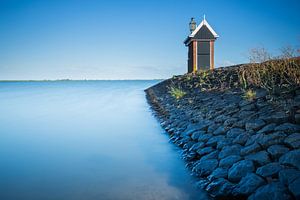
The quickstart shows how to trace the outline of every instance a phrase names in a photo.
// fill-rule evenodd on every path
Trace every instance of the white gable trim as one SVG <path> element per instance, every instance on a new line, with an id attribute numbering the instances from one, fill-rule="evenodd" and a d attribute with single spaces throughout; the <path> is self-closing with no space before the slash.
<path id="1" fill-rule="evenodd" d="M 206 20 L 207 19 L 203 19 L 202 21 L 197 27 L 191 34 L 189 37 L 194 37 L 198 31 L 202 28 L 202 26 L 206 25 L 207 27 L 211 32 L 214 36 L 215 38 L 219 37 L 217 34 L 208 23 Z"/>

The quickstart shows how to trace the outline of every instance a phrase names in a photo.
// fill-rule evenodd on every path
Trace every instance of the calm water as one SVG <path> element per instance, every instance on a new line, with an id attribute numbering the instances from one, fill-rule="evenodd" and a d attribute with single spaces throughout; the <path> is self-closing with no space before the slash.
<path id="1" fill-rule="evenodd" d="M 0 82 L 0 199 L 28 199 L 32 200 L 37 199 L 82 199 L 86 200 L 93 199 L 117 200 L 136 199 L 206 199 L 205 192 L 198 193 L 194 188 L 192 181 L 181 160 L 177 149 L 168 142 L 168 138 L 152 115 L 142 90 L 154 84 L 158 81 L 59 81 L 57 82 Z"/>

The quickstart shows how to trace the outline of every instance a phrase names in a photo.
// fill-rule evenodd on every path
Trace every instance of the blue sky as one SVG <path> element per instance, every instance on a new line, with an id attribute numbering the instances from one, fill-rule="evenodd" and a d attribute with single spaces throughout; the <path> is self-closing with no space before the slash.
<path id="1" fill-rule="evenodd" d="M 198 24 L 202 20 L 203 14 L 206 14 L 206 19 L 220 36 L 215 44 L 215 62 L 217 66 L 221 66 L 246 62 L 249 49 L 262 46 L 268 49 L 273 54 L 278 54 L 278 49 L 289 44 L 299 49 L 300 41 L 300 4 L 298 0 L 252 0 L 246 1 L 229 0 L 225 1 L 217 0 L 212 1 L 192 0 L 156 0 L 146 1 L 136 0 L 122 1 L 118 0 L 106 1 L 83 0 L 79 1 L 55 0 L 0 0 L 0 79 L 4 80 L 19 79 L 140 79 L 166 78 L 176 74 L 186 73 L 187 50 L 183 42 L 189 32 L 188 25 L 190 17 L 195 17 Z"/>

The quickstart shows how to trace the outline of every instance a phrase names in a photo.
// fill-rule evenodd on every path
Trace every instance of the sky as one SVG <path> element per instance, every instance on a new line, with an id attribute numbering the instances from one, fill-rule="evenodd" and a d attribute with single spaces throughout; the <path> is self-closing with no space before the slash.
<path id="1" fill-rule="evenodd" d="M 300 41 L 300 0 L 216 0 L 151 0 L 147 1 L 137 0 L 115 0 L 105 1 L 97 0 L 0 0 L 0 80 L 99 79 L 156 79 L 167 78 L 173 75 L 187 73 L 187 48 L 182 43 L 189 33 L 188 23 L 193 16 L 199 25 L 205 13 L 206 19 L 220 37 L 215 41 L 215 63 L 216 67 L 248 62 L 248 53 L 250 49 L 260 47 L 268 49 L 271 54 L 278 54 L 281 47 L 289 45 L 299 49 Z"/>

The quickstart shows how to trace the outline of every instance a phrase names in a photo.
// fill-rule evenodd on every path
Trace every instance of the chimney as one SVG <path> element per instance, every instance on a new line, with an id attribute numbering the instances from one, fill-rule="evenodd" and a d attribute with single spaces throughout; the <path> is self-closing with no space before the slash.
<path id="1" fill-rule="evenodd" d="M 190 23 L 189 24 L 190 31 L 191 33 L 196 29 L 196 25 L 197 26 L 195 21 L 193 17 L 192 16 Z"/>

